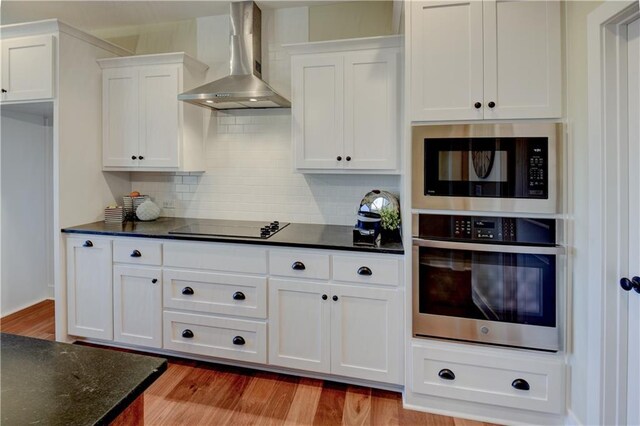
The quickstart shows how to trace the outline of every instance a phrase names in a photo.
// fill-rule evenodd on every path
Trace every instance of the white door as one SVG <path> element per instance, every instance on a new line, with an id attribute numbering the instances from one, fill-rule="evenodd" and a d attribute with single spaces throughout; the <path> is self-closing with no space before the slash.
<path id="1" fill-rule="evenodd" d="M 629 147 L 628 155 L 629 195 L 629 208 L 628 217 L 629 221 L 628 278 L 635 281 L 636 289 L 628 292 L 628 354 L 627 389 L 626 393 L 627 403 L 627 425 L 640 425 L 640 357 L 640 173 L 638 172 L 640 163 L 640 30 L 640 19 L 628 24 L 628 63 Z"/>
<path id="2" fill-rule="evenodd" d="M 158 348 L 162 348 L 162 274 L 160 268 L 133 267 L 117 265 L 113 269 L 114 331 L 114 340 L 120 342 Z"/>
<path id="3" fill-rule="evenodd" d="M 292 57 L 292 134 L 295 152 L 295 164 L 297 169 L 329 169 L 342 168 L 345 162 L 343 150 L 344 126 L 344 102 L 344 61 L 341 54 L 311 54 Z"/>
<path id="4" fill-rule="evenodd" d="M 180 66 L 163 66 L 142 68 L 139 72 L 139 98 L 140 102 L 139 142 L 139 160 L 137 166 L 141 168 L 148 167 L 179 167 L 179 150 L 181 133 L 179 131 L 179 113 L 182 103 L 176 99 L 179 93 L 179 80 Z"/>
<path id="5" fill-rule="evenodd" d="M 483 0 L 484 77 L 484 119 L 516 119 L 561 117 L 561 86 L 560 1 L 535 1 Z"/>
<path id="6" fill-rule="evenodd" d="M 53 36 L 47 35 L 4 40 L 0 42 L 2 47 L 1 67 L 2 101 L 8 101 L 46 99 L 53 97 L 53 71 L 54 67 L 53 52 Z"/>
<path id="7" fill-rule="evenodd" d="M 402 364 L 402 328 L 399 292 L 395 290 L 336 285 L 331 285 L 330 299 L 332 311 L 331 320 L 331 373 L 345 376 L 390 383 L 401 384 Z"/>
<path id="8" fill-rule="evenodd" d="M 137 70 L 130 68 L 114 68 L 103 70 L 103 89 L 102 93 L 103 123 L 103 167 L 133 167 L 138 165 L 139 148 L 138 141 L 138 81 Z"/>
<path id="9" fill-rule="evenodd" d="M 473 0 L 451 0 L 447 1 L 411 1 L 411 94 L 411 121 L 452 120 L 477 120 L 483 118 L 483 83 L 482 2 Z"/>
<path id="10" fill-rule="evenodd" d="M 397 119 L 399 110 L 398 95 L 399 84 L 397 74 L 398 54 L 396 49 L 382 49 L 375 51 L 348 53 L 345 58 L 344 113 L 344 155 L 345 167 L 351 169 L 395 169 L 397 165 L 396 157 L 398 132 Z"/>
<path id="11" fill-rule="evenodd" d="M 329 296 L 330 288 L 328 284 L 272 279 L 269 282 L 269 364 L 292 368 L 325 373 L 330 373 L 330 300 Z"/>
<path id="12" fill-rule="evenodd" d="M 69 335 L 109 340 L 113 339 L 112 288 L 112 245 L 111 240 L 94 239 L 87 236 L 87 238 L 67 238 L 67 292 L 68 314 L 68 331 Z"/>

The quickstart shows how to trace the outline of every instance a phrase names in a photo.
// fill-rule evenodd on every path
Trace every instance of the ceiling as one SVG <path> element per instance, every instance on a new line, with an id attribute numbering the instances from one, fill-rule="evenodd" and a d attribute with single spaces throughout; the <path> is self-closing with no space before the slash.
<path id="1" fill-rule="evenodd" d="M 65 1 L 2 0 L 0 7 L 0 23 L 4 25 L 13 23 L 34 21 L 53 18 L 57 18 L 69 24 L 85 31 L 126 26 L 152 24 L 192 19 L 197 17 L 228 14 L 230 1 L 224 0 L 190 1 L 79 1 L 72 0 Z M 256 2 L 263 9 L 305 6 L 333 3 L 337 2 L 320 1 L 265 0 Z"/>

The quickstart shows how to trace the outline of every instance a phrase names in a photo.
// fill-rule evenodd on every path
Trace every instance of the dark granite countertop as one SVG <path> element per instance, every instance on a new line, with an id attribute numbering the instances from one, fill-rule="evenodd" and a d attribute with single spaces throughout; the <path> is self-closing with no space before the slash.
<path id="1" fill-rule="evenodd" d="M 401 242 L 385 244 L 378 247 L 358 246 L 353 244 L 352 227 L 348 226 L 292 223 L 267 239 L 175 234 L 168 234 L 171 230 L 188 225 L 207 225 L 209 219 L 176 218 L 162 217 L 154 221 L 148 222 L 127 222 L 121 225 L 107 224 L 102 221 L 61 229 L 65 233 L 72 233 L 135 237 L 220 242 L 226 242 L 323 249 L 343 250 L 376 253 L 403 254 L 404 250 Z"/>
<path id="2" fill-rule="evenodd" d="M 82 425 L 107 424 L 114 419 L 167 369 L 166 359 L 109 350 L 55 342 L 2 333 L 0 333 L 1 420 L 2 426 L 35 424 L 50 425 Z"/>

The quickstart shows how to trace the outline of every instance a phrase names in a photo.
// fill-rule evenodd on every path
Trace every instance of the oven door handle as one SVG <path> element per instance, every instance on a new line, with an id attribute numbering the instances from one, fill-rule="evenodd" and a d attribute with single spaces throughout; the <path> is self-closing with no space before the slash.
<path id="1" fill-rule="evenodd" d="M 445 241 L 421 239 L 413 238 L 413 246 L 445 249 L 489 252 L 525 254 L 542 255 L 561 255 L 565 254 L 565 248 L 561 246 L 524 246 L 478 243 L 473 243 Z"/>

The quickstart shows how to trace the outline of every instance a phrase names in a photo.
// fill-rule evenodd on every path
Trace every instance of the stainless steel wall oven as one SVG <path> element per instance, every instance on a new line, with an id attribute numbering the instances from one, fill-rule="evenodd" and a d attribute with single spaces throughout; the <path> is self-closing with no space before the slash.
<path id="1" fill-rule="evenodd" d="M 560 124 L 546 123 L 514 123 L 510 124 L 488 124 L 417 126 L 412 128 L 412 207 L 416 209 L 465 210 L 499 212 L 503 211 L 533 213 L 557 213 L 559 194 L 557 182 L 559 161 L 557 157 L 562 128 Z"/>
<path id="2" fill-rule="evenodd" d="M 413 336 L 435 337 L 554 351 L 560 348 L 559 318 L 558 258 L 563 252 L 563 248 L 556 245 L 556 225 L 554 219 L 422 214 L 413 216 Z"/>

